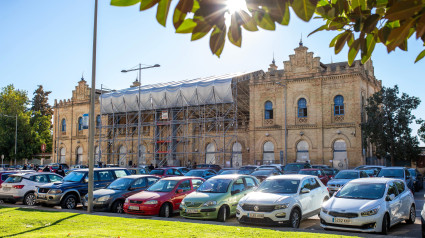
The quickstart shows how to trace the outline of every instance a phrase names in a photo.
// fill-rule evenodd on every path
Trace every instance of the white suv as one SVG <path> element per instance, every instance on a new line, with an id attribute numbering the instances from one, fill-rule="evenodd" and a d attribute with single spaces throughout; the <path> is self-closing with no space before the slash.
<path id="1" fill-rule="evenodd" d="M 268 225 L 275 224 L 288 224 L 294 228 L 298 228 L 301 220 L 318 214 L 323 202 L 329 199 L 329 192 L 317 176 L 294 174 L 289 175 L 281 175 L 270 177 L 263 181 L 255 191 L 248 194 L 240 200 L 237 206 L 236 215 L 239 222 L 243 223 L 264 224 Z"/>
<path id="2" fill-rule="evenodd" d="M 62 181 L 63 177 L 54 173 L 46 172 L 37 172 L 35 173 L 25 173 L 13 174 L 8 177 L 0 186 L 0 200 L 8 201 L 13 203 L 22 201 L 26 205 L 35 205 L 36 199 L 34 193 L 36 189 L 36 186 L 44 185 L 44 184 Z"/>

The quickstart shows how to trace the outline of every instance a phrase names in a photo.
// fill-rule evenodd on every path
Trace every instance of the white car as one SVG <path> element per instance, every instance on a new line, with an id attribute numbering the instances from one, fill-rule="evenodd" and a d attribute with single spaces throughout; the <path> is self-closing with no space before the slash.
<path id="1" fill-rule="evenodd" d="M 34 192 L 36 191 L 36 186 L 44 185 L 44 184 L 62 181 L 62 177 L 54 173 L 48 172 L 37 172 L 33 173 L 25 173 L 13 174 L 8 177 L 0 186 L 0 200 L 2 200 L 14 203 L 17 202 L 22 202 L 26 205 L 35 205 L 36 201 Z"/>
<path id="2" fill-rule="evenodd" d="M 263 181 L 255 191 L 248 194 L 241 199 L 237 205 L 236 214 L 237 219 L 241 223 L 264 224 L 268 225 L 275 224 L 288 224 L 294 228 L 298 228 L 301 220 L 319 214 L 323 202 L 329 199 L 329 192 L 317 176 L 294 174 L 289 175 L 280 175 L 270 177 Z"/>
<path id="3" fill-rule="evenodd" d="M 386 235 L 390 227 L 402 221 L 409 223 L 414 223 L 416 217 L 415 210 L 415 203 L 413 195 L 403 180 L 390 178 L 362 178 L 350 181 L 336 193 L 333 197 L 323 204 L 320 214 L 320 218 L 321 226 L 326 229 L 331 229 L 346 230 L 362 232 L 379 232 Z"/>

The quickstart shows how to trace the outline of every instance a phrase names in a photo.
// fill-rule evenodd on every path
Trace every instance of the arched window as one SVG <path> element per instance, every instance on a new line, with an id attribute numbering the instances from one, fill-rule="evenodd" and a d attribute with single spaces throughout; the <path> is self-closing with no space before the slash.
<path id="1" fill-rule="evenodd" d="M 298 117 L 307 117 L 307 103 L 305 98 L 302 98 L 298 100 Z"/>
<path id="2" fill-rule="evenodd" d="M 82 147 L 78 147 L 77 149 L 76 158 L 76 164 L 78 165 L 82 164 L 83 160 L 83 149 Z"/>
<path id="3" fill-rule="evenodd" d="M 344 115 L 344 100 L 343 96 L 339 95 L 337 95 L 334 99 L 334 115 Z"/>
<path id="4" fill-rule="evenodd" d="M 272 142 L 268 141 L 263 145 L 263 164 L 267 164 L 274 163 L 275 158 L 274 151 L 274 144 Z"/>
<path id="5" fill-rule="evenodd" d="M 100 128 L 101 123 L 101 119 L 100 115 L 97 115 L 96 118 L 96 128 Z"/>
<path id="6" fill-rule="evenodd" d="M 83 130 L 83 119 L 84 118 L 80 117 L 78 119 L 78 129 L 79 131 Z"/>
<path id="7" fill-rule="evenodd" d="M 60 150 L 60 163 L 66 163 L 66 148 L 62 147 Z"/>
<path id="8" fill-rule="evenodd" d="M 308 143 L 304 140 L 303 140 L 299 142 L 298 143 L 296 147 L 297 149 L 297 156 L 296 161 L 299 162 L 304 162 L 309 161 L 309 147 Z"/>
<path id="9" fill-rule="evenodd" d="M 242 166 L 242 147 L 240 143 L 236 142 L 233 144 L 232 151 L 232 167 L 234 167 L 238 168 Z"/>
<path id="10" fill-rule="evenodd" d="M 64 119 L 62 119 L 62 125 L 60 126 L 62 126 L 61 130 L 62 132 L 66 132 L 66 120 Z"/>
<path id="11" fill-rule="evenodd" d="M 272 102 L 268 101 L 265 104 L 265 119 L 273 119 L 273 106 Z"/>
<path id="12" fill-rule="evenodd" d="M 127 156 L 127 151 L 125 146 L 121 146 L 119 149 L 119 165 L 120 167 L 124 167 L 127 165 L 127 161 L 126 154 Z"/>
<path id="13" fill-rule="evenodd" d="M 207 143 L 206 150 L 206 164 L 215 164 L 215 150 L 216 152 L 215 145 L 213 143 L 209 143 L 208 145 Z"/>

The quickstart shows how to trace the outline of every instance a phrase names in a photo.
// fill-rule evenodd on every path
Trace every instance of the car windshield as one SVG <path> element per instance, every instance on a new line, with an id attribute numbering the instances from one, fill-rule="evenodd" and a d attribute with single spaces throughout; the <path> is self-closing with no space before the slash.
<path id="1" fill-rule="evenodd" d="M 383 169 L 379 172 L 378 177 L 400 178 L 404 178 L 404 174 L 403 169 Z"/>
<path id="2" fill-rule="evenodd" d="M 197 192 L 212 193 L 226 193 L 228 190 L 229 184 L 230 184 L 232 180 L 230 179 L 210 179 L 206 181 L 197 189 Z"/>
<path id="3" fill-rule="evenodd" d="M 316 170 L 302 170 L 298 172 L 300 173 L 299 174 L 311 175 L 318 176 L 318 171 Z"/>
<path id="4" fill-rule="evenodd" d="M 342 171 L 338 173 L 335 177 L 335 179 L 354 179 L 359 178 L 359 174 L 358 172 L 350 171 Z"/>
<path id="5" fill-rule="evenodd" d="M 8 183 L 18 183 L 22 181 L 23 177 L 19 176 L 10 176 L 3 182 Z"/>
<path id="6" fill-rule="evenodd" d="M 126 178 L 119 178 L 111 183 L 107 188 L 109 189 L 118 190 L 124 190 L 128 189 L 129 185 L 134 181 L 134 179 Z"/>
<path id="7" fill-rule="evenodd" d="M 159 180 L 159 181 L 151 186 L 147 191 L 156 192 L 168 192 L 172 191 L 178 182 L 177 180 Z"/>
<path id="8" fill-rule="evenodd" d="M 300 164 L 289 164 L 284 167 L 284 171 L 297 171 L 304 168 L 304 165 Z"/>
<path id="9" fill-rule="evenodd" d="M 238 174 L 248 175 L 252 173 L 252 170 L 244 169 L 240 169 L 238 172 Z"/>
<path id="10" fill-rule="evenodd" d="M 258 188 L 257 187 L 256 192 L 273 193 L 293 194 L 297 193 L 298 188 L 300 181 L 301 180 L 287 179 L 270 179 L 262 182 Z"/>
<path id="11" fill-rule="evenodd" d="M 245 166 L 240 168 L 242 170 L 254 170 L 258 167 L 249 166 Z"/>
<path id="12" fill-rule="evenodd" d="M 83 177 L 84 177 L 85 173 L 86 172 L 81 172 L 73 171 L 66 176 L 65 177 L 63 181 L 66 182 L 80 182 Z"/>
<path id="13" fill-rule="evenodd" d="M 155 169 L 151 171 L 150 174 L 153 175 L 163 175 L 164 171 L 164 170 Z"/>
<path id="14" fill-rule="evenodd" d="M 382 183 L 367 184 L 361 183 L 349 183 L 343 187 L 335 196 L 336 197 L 340 198 L 359 199 L 363 199 L 374 200 L 382 198 L 384 194 L 386 186 L 386 184 Z"/>
<path id="15" fill-rule="evenodd" d="M 410 174 L 415 177 L 416 175 L 416 171 L 413 169 L 409 169 Z"/>
<path id="16" fill-rule="evenodd" d="M 237 170 L 224 170 L 226 171 L 222 171 L 220 174 L 220 175 L 233 174 L 237 174 L 240 172 Z"/>
<path id="17" fill-rule="evenodd" d="M 272 174 L 272 170 L 256 170 L 258 171 L 254 171 L 254 172 L 250 174 L 253 176 L 266 176 L 270 174 L 271 172 Z"/>
<path id="18" fill-rule="evenodd" d="M 190 171 L 185 174 L 186 176 L 190 176 L 201 177 L 204 173 L 204 171 L 202 170 L 192 170 Z"/>

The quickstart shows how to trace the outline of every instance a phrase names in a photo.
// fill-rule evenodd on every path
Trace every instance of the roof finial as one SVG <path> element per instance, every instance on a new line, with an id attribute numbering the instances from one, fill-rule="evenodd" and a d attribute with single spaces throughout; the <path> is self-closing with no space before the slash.
<path id="1" fill-rule="evenodd" d="M 82 73 L 81 81 L 85 81 L 84 78 L 84 70 Z"/>
<path id="2" fill-rule="evenodd" d="M 301 34 L 301 38 L 300 39 L 299 46 L 303 46 L 302 37 L 302 32 Z"/>
<path id="3" fill-rule="evenodd" d="M 273 53 L 273 57 L 272 64 L 275 64 L 274 51 Z"/>

